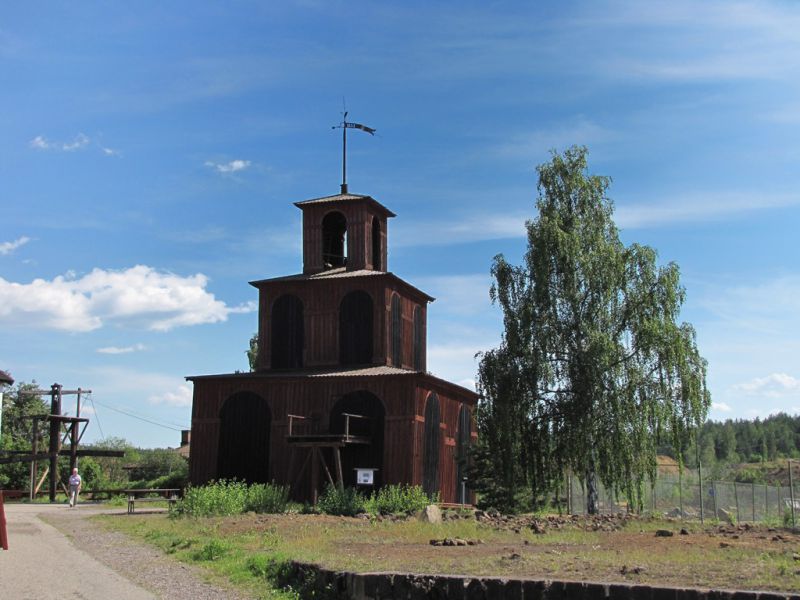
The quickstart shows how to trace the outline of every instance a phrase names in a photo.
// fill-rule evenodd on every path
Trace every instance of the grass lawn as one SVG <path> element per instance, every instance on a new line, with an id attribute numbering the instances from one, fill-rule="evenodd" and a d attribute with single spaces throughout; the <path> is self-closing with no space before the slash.
<path id="1" fill-rule="evenodd" d="M 290 559 L 316 563 L 338 570 L 371 571 L 399 571 L 426 574 L 455 574 L 610 582 L 644 583 L 655 585 L 753 590 L 797 591 L 800 587 L 800 535 L 784 530 L 771 530 L 766 527 L 717 526 L 704 528 L 673 521 L 631 520 L 615 531 L 589 531 L 585 522 L 566 523 L 538 535 L 527 527 L 502 528 L 477 522 L 474 518 L 453 520 L 435 525 L 412 520 L 396 521 L 295 514 L 275 515 L 244 515 L 223 518 L 171 519 L 162 514 L 99 517 L 105 526 L 150 542 L 182 561 L 200 563 L 244 589 L 264 595 L 264 586 L 278 563 Z M 475 545 L 457 546 L 433 546 L 429 541 L 447 538 L 471 541 Z M 656 537 L 657 528 L 674 531 L 672 537 Z M 689 534 L 678 533 L 685 526 Z"/>

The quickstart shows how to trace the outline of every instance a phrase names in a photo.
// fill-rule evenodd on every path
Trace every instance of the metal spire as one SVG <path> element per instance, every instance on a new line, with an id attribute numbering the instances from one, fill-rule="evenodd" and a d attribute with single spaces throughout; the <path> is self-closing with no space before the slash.
<path id="1" fill-rule="evenodd" d="M 368 133 L 373 136 L 376 130 L 376 129 L 357 123 L 347 121 L 348 112 L 345 110 L 343 113 L 343 118 L 340 124 L 331 128 L 336 129 L 342 129 L 343 134 L 342 143 L 342 176 L 341 193 L 345 194 L 348 192 L 346 180 L 346 157 L 347 137 L 346 133 L 348 128 L 359 129 Z"/>

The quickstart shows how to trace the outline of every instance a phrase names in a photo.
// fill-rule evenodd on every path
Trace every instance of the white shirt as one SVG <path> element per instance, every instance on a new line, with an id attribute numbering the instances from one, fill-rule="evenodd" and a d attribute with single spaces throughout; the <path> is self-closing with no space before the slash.
<path id="1" fill-rule="evenodd" d="M 74 474 L 70 476 L 69 481 L 69 485 L 72 486 L 80 486 L 82 482 L 81 476 L 77 474 Z"/>

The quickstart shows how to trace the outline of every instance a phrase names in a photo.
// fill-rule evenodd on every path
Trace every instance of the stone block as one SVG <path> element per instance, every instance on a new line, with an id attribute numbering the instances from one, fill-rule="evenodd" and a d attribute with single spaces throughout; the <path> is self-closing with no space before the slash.
<path id="1" fill-rule="evenodd" d="M 522 582 L 523 594 L 524 600 L 546 600 L 550 581 L 544 580 L 526 580 Z"/>

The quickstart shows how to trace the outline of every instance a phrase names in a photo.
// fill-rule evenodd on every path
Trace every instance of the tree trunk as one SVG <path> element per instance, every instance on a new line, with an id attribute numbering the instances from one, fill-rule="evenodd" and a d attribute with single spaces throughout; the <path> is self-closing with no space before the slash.
<path id="1" fill-rule="evenodd" d="M 593 515 L 598 514 L 599 510 L 598 501 L 598 494 L 596 474 L 594 468 L 590 467 L 587 471 L 586 476 L 587 500 L 587 514 Z"/>

